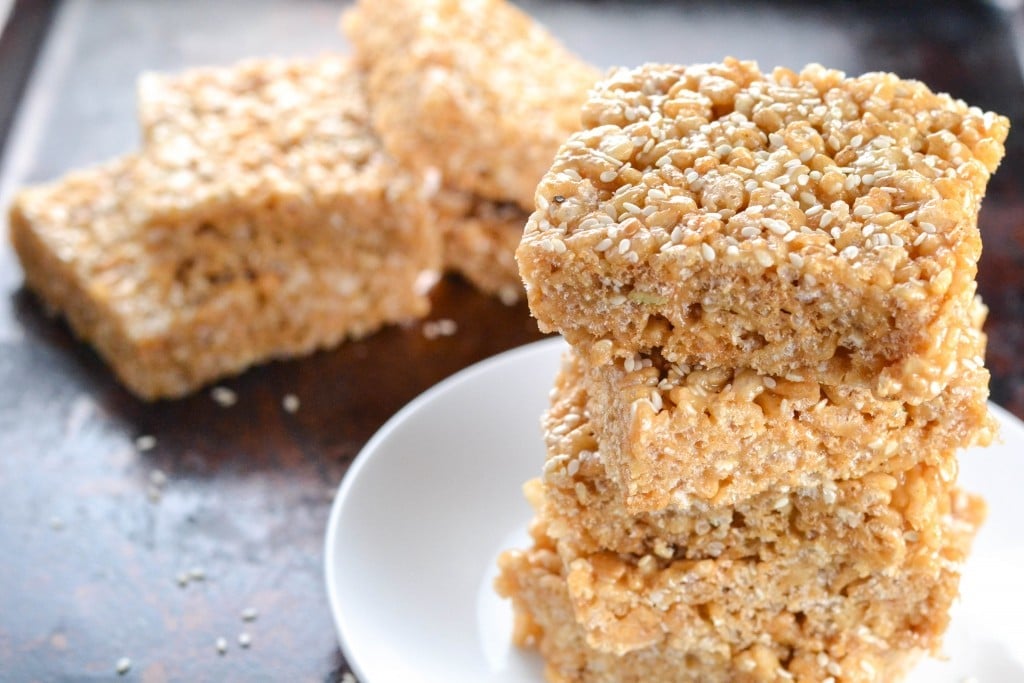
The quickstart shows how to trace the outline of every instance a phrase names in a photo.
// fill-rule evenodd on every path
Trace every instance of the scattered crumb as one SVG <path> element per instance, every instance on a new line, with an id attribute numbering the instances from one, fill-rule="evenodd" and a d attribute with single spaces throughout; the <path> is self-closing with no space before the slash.
<path id="1" fill-rule="evenodd" d="M 510 287 L 504 287 L 499 290 L 498 297 L 503 304 L 507 306 L 513 306 L 520 300 L 520 290 Z"/>
<path id="2" fill-rule="evenodd" d="M 445 318 L 434 321 L 428 321 L 424 323 L 422 329 L 424 336 L 428 339 L 434 339 L 444 336 L 451 336 L 455 334 L 457 330 L 457 324 L 453 320 Z"/>
<path id="3" fill-rule="evenodd" d="M 282 399 L 282 407 L 285 412 L 292 414 L 296 413 L 300 407 L 300 399 L 294 394 L 288 393 Z"/>
<path id="4" fill-rule="evenodd" d="M 215 386 L 210 393 L 211 397 L 216 403 L 222 407 L 231 407 L 237 403 L 237 395 L 235 391 L 223 386 Z"/>
<path id="5" fill-rule="evenodd" d="M 183 588 L 187 586 L 189 582 L 189 577 L 188 573 L 184 572 L 179 572 L 176 576 L 176 581 L 179 586 Z"/>
<path id="6" fill-rule="evenodd" d="M 227 641 L 224 637 L 220 637 L 216 640 L 215 644 L 218 654 L 223 655 L 227 652 L 228 644 L 227 646 Z"/>
<path id="7" fill-rule="evenodd" d="M 80 433 L 81 429 L 95 414 L 96 404 L 92 398 L 86 394 L 82 394 L 73 399 L 65 425 L 65 433 L 68 438 L 74 438 Z"/>
<path id="8" fill-rule="evenodd" d="M 259 615 L 259 614 L 256 608 L 251 606 L 243 609 L 240 616 L 243 621 L 250 622 L 255 621 Z"/>
<path id="9" fill-rule="evenodd" d="M 52 516 L 49 521 L 49 526 L 55 531 L 62 531 L 65 527 L 64 521 L 58 516 Z"/>
<path id="10" fill-rule="evenodd" d="M 142 435 L 136 438 L 135 443 L 136 449 L 141 452 L 152 450 L 157 445 L 157 441 L 155 437 L 151 435 Z"/>
<path id="11" fill-rule="evenodd" d="M 117 661 L 115 669 L 117 674 L 122 676 L 126 674 L 130 671 L 132 664 L 130 658 L 126 657 L 122 657 Z"/>
<path id="12" fill-rule="evenodd" d="M 167 476 L 161 469 L 155 469 L 150 472 L 149 479 L 150 483 L 154 486 L 161 489 L 167 484 Z"/>
<path id="13" fill-rule="evenodd" d="M 239 645 L 243 648 L 250 648 L 252 641 L 251 635 L 247 632 L 243 632 L 238 635 L 238 641 Z"/>
<path id="14" fill-rule="evenodd" d="M 193 567 L 189 572 L 189 576 L 190 580 L 199 581 L 203 581 L 206 577 L 205 570 L 200 567 Z"/>

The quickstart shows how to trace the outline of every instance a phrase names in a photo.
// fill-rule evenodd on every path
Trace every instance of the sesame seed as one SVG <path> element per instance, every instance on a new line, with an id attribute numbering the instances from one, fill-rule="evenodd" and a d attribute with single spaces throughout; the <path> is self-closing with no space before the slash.
<path id="1" fill-rule="evenodd" d="M 773 262 L 771 255 L 767 252 L 763 250 L 755 250 L 755 258 L 762 267 L 767 268 L 771 266 Z"/>
<path id="2" fill-rule="evenodd" d="M 936 226 L 932 223 L 928 222 L 920 222 L 919 225 L 920 229 L 925 233 L 932 234 L 936 234 L 937 230 Z"/>
<path id="3" fill-rule="evenodd" d="M 714 250 L 710 245 L 706 243 L 702 243 L 701 250 L 701 254 L 704 260 L 708 262 L 714 262 L 716 255 Z"/>
<path id="4" fill-rule="evenodd" d="M 789 505 L 790 501 L 788 497 L 782 497 L 776 501 L 773 507 L 777 510 L 780 510 L 784 508 Z"/>
<path id="5" fill-rule="evenodd" d="M 258 610 L 254 607 L 250 606 L 243 609 L 240 614 L 242 620 L 247 622 L 251 622 L 256 620 L 259 615 Z"/>
<path id="6" fill-rule="evenodd" d="M 858 134 L 853 137 L 850 141 L 850 145 L 854 147 L 860 147 L 863 143 L 864 140 L 863 135 Z"/>
<path id="7" fill-rule="evenodd" d="M 222 407 L 231 407 L 237 403 L 237 394 L 232 390 L 223 386 L 217 386 L 212 389 L 210 394 L 215 403 Z"/>
<path id="8" fill-rule="evenodd" d="M 227 641 L 224 637 L 219 637 L 215 642 L 215 646 L 218 654 L 223 655 L 226 653 L 228 648 Z"/>
<path id="9" fill-rule="evenodd" d="M 857 217 L 865 217 L 870 215 L 874 212 L 871 206 L 866 204 L 861 204 L 854 208 L 853 215 Z"/>
<path id="10" fill-rule="evenodd" d="M 604 238 L 599 242 L 595 245 L 594 250 L 598 252 L 603 252 L 610 248 L 613 244 L 612 240 L 608 238 Z"/>
<path id="11" fill-rule="evenodd" d="M 765 219 L 764 223 L 772 233 L 779 235 L 783 235 L 790 231 L 790 226 L 782 220 L 776 219 Z"/>
<path id="12" fill-rule="evenodd" d="M 745 226 L 741 231 L 741 236 L 748 239 L 756 237 L 760 235 L 761 233 L 760 229 L 754 226 Z"/>
<path id="13" fill-rule="evenodd" d="M 156 447 L 157 441 L 153 435 L 143 435 L 136 438 L 135 442 L 135 446 L 138 451 L 143 452 L 151 450 Z"/>
<path id="14" fill-rule="evenodd" d="M 163 488 L 167 482 L 167 476 L 161 469 L 155 469 L 150 472 L 149 480 L 152 485 L 159 488 Z"/>
<path id="15" fill-rule="evenodd" d="M 433 321 L 428 321 L 423 324 L 422 331 L 425 338 L 433 340 L 440 337 L 453 336 L 457 331 L 457 323 L 453 320 L 445 318 Z"/>
<path id="16" fill-rule="evenodd" d="M 799 158 L 801 162 L 805 163 L 811 160 L 815 155 L 816 151 L 813 147 L 809 147 L 799 154 Z"/>
<path id="17" fill-rule="evenodd" d="M 247 632 L 241 632 L 238 636 L 237 640 L 239 645 L 243 648 L 250 648 L 252 641 L 251 635 Z"/>
<path id="18" fill-rule="evenodd" d="M 829 210 L 825 210 L 822 214 L 819 220 L 819 225 L 821 229 L 827 229 L 832 222 L 835 218 L 835 214 Z"/>
<path id="19" fill-rule="evenodd" d="M 848 260 L 853 260 L 858 256 L 859 252 L 859 248 L 853 245 L 849 245 L 840 252 L 840 255 L 844 258 Z"/>
<path id="20" fill-rule="evenodd" d="M 795 252 L 789 253 L 789 259 L 793 266 L 799 269 L 804 266 L 804 260 L 802 256 Z"/>
<path id="21" fill-rule="evenodd" d="M 631 246 L 631 242 L 629 238 L 623 238 L 618 245 L 618 254 L 624 254 L 629 251 Z"/>
<path id="22" fill-rule="evenodd" d="M 778 133 L 772 133 L 768 135 L 770 147 L 776 148 L 785 146 L 785 140 L 783 136 Z"/>
<path id="23" fill-rule="evenodd" d="M 292 414 L 296 413 L 300 407 L 300 400 L 295 394 L 289 393 L 282 397 L 282 407 L 285 412 Z"/>
<path id="24" fill-rule="evenodd" d="M 730 256 L 735 256 L 739 254 L 739 248 L 735 245 L 728 245 L 726 249 L 726 254 Z"/>
<path id="25" fill-rule="evenodd" d="M 599 177 L 600 181 L 605 183 L 609 183 L 615 180 L 618 175 L 617 171 L 611 170 L 606 170 L 601 173 Z"/>
<path id="26" fill-rule="evenodd" d="M 118 659 L 115 666 L 115 670 L 117 674 L 122 676 L 128 673 L 132 666 L 132 662 L 130 658 L 126 657 L 121 657 L 123 658 Z"/>

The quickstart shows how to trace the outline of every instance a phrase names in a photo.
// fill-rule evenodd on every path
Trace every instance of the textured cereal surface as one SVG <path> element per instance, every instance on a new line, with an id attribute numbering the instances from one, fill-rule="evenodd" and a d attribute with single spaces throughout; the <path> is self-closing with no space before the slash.
<path id="1" fill-rule="evenodd" d="M 593 366 L 573 351 L 568 354 L 564 375 L 556 383 L 556 401 L 578 403 L 585 390 L 589 420 L 610 474 L 620 486 L 627 509 L 636 512 L 686 506 L 696 500 L 722 505 L 737 503 L 761 492 L 831 480 L 856 478 L 872 472 L 899 473 L 919 463 L 940 464 L 951 458 L 955 449 L 990 443 L 995 427 L 987 407 L 989 374 L 984 365 L 985 336 L 979 331 L 985 308 L 976 301 L 970 324 L 956 333 L 957 344 L 942 365 L 950 379 L 937 395 L 913 401 L 908 389 L 889 397 L 880 396 L 871 384 L 875 377 L 864 377 L 835 361 L 828 372 L 801 377 L 762 375 L 752 369 L 707 369 L 668 362 L 658 354 L 632 356 Z M 550 437 L 565 429 L 563 418 L 548 417 Z"/>
<path id="2" fill-rule="evenodd" d="M 837 544 L 864 566 L 877 567 L 901 562 L 908 552 L 905 530 L 921 535 L 913 541 L 935 544 L 936 518 L 947 510 L 940 505 L 944 491 L 955 481 L 958 465 L 954 452 L 943 452 L 926 464 L 908 456 L 905 467 L 873 470 L 855 478 L 834 479 L 821 475 L 799 485 L 780 484 L 729 504 L 714 504 L 694 498 L 687 504 L 651 512 L 633 512 L 627 505 L 628 498 L 609 470 L 612 456 L 599 448 L 599 436 L 576 365 L 569 363 L 557 379 L 551 406 L 543 418 L 547 456 L 541 479 L 528 486 L 533 502 L 542 508 L 550 536 L 571 546 L 578 553 L 596 553 L 604 550 L 640 556 L 654 554 L 659 560 L 723 558 L 730 559 L 779 554 L 808 557 L 819 563 L 838 553 Z"/>
<path id="3" fill-rule="evenodd" d="M 580 127 L 580 108 L 600 73 L 565 50 L 549 32 L 505 0 L 397 0 L 391 3 L 363 0 L 344 17 L 343 26 L 360 62 L 368 69 L 368 85 L 375 125 L 388 149 L 398 160 L 421 172 L 432 167 L 440 169 L 445 186 L 499 202 L 513 202 L 532 210 L 536 186 L 567 136 Z"/>
<path id="4" fill-rule="evenodd" d="M 315 61 L 254 60 L 233 67 L 198 70 L 174 77 L 149 76 L 140 85 L 140 106 L 147 139 L 146 151 L 21 192 L 11 209 L 11 234 L 28 282 L 51 307 L 65 314 L 77 334 L 92 343 L 130 390 L 148 399 L 182 395 L 209 381 L 267 359 L 307 353 L 374 330 L 383 324 L 423 316 L 430 305 L 419 285 L 440 267 L 440 240 L 412 182 L 384 152 L 370 128 L 361 78 L 346 60 L 331 57 Z"/>
<path id="5" fill-rule="evenodd" d="M 568 139 L 538 188 L 536 206 L 517 254 L 532 310 L 544 330 L 557 330 L 582 349 L 599 344 L 601 355 L 627 355 L 658 347 L 669 361 L 709 367 L 748 367 L 771 375 L 810 369 L 839 355 L 874 372 L 908 355 L 922 356 L 934 334 L 952 325 L 966 290 L 972 288 L 981 246 L 976 219 L 987 181 L 1003 156 L 1009 121 L 890 74 L 874 73 L 853 78 L 812 64 L 799 73 L 781 69 L 765 75 L 754 63 L 726 60 L 723 64 L 679 66 L 653 64 L 614 72 L 596 88 L 583 111 L 584 129 Z"/>
<path id="6" fill-rule="evenodd" d="M 907 668 L 922 654 L 921 648 L 893 649 L 873 634 L 871 626 L 899 624 L 905 628 L 908 614 L 921 608 L 905 604 L 860 604 L 872 621 L 860 624 L 844 637 L 831 638 L 805 633 L 793 613 L 779 612 L 762 638 L 745 644 L 739 641 L 732 628 L 743 628 L 746 616 L 720 611 L 709 595 L 701 608 L 693 610 L 692 618 L 679 625 L 678 637 L 619 654 L 591 647 L 585 628 L 578 623 L 569 588 L 581 580 L 578 570 L 570 579 L 552 540 L 548 536 L 541 519 L 533 527 L 534 545 L 523 551 L 507 551 L 499 560 L 501 572 L 496 584 L 499 592 L 512 599 L 516 617 L 514 638 L 519 645 L 538 648 L 545 661 L 545 676 L 550 683 L 585 683 L 736 682 L 743 683 L 788 681 L 814 683 L 828 680 L 856 683 L 902 680 Z M 925 621 L 913 625 L 925 632 L 904 631 L 901 636 L 928 646 L 930 624 Z M 955 579 L 951 594 L 937 588 L 928 599 L 948 602 L 955 594 Z M 861 598 L 836 599 L 835 606 L 842 616 L 849 616 L 843 603 L 852 604 Z M 971 535 L 965 523 L 964 537 Z"/>

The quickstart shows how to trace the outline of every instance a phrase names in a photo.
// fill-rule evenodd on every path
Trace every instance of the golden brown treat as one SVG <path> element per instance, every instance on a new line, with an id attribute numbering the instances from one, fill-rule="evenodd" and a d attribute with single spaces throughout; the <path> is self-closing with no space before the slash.
<path id="1" fill-rule="evenodd" d="M 537 647 L 545 660 L 545 676 L 551 683 L 719 683 L 792 682 L 797 683 L 898 681 L 921 655 L 935 648 L 945 626 L 947 607 L 956 594 L 957 575 L 952 565 L 962 557 L 982 513 L 975 499 L 969 499 L 960 511 L 961 519 L 949 521 L 950 539 L 942 559 L 922 567 L 905 566 L 890 576 L 852 586 L 848 596 L 835 596 L 830 603 L 838 618 L 834 625 L 820 624 L 788 610 L 777 611 L 773 620 L 760 615 L 770 630 L 746 643 L 740 641 L 733 629 L 746 630 L 749 613 L 725 613 L 710 599 L 691 609 L 692 618 L 681 623 L 669 639 L 619 655 L 591 647 L 584 628 L 577 623 L 564 566 L 540 519 L 533 528 L 534 546 L 524 551 L 507 551 L 499 560 L 501 573 L 496 583 L 499 593 L 512 599 L 516 617 L 514 639 L 519 645 Z M 886 591 L 903 594 L 896 602 L 876 602 L 872 597 Z M 732 570 L 721 575 L 721 579 L 742 578 L 743 571 Z M 914 604 L 911 597 L 918 593 L 928 604 Z M 900 587 L 900 578 L 909 579 L 909 587 Z"/>
<path id="2" fill-rule="evenodd" d="M 429 199 L 437 210 L 437 220 L 442 234 L 445 269 L 458 273 L 483 292 L 497 296 L 506 304 L 513 304 L 524 296 L 523 287 L 514 255 L 521 238 L 528 213 L 515 204 L 495 202 L 452 190 L 441 189 Z"/>
<path id="3" fill-rule="evenodd" d="M 560 144 L 580 126 L 580 108 L 600 73 L 565 50 L 554 37 L 524 13 L 503 0 L 395 0 L 388 2 L 363 0 L 343 18 L 343 27 L 368 75 L 368 89 L 375 125 L 391 155 L 421 173 L 434 166 L 440 170 L 446 186 L 499 202 L 513 202 L 532 209 L 536 185 L 549 166 Z"/>
<path id="4" fill-rule="evenodd" d="M 387 157 L 369 126 L 361 78 L 345 59 L 324 57 L 313 64 L 262 59 L 226 69 L 201 69 L 179 77 L 146 79 L 142 101 L 149 142 L 148 150 L 19 194 L 11 210 L 11 236 L 30 285 L 52 307 L 66 315 L 76 333 L 93 344 L 129 389 L 146 399 L 181 396 L 204 383 L 268 359 L 302 354 L 371 332 L 383 324 L 423 316 L 430 306 L 422 287 L 440 267 L 440 241 L 414 182 Z"/>
<path id="5" fill-rule="evenodd" d="M 547 457 L 541 479 L 528 485 L 531 501 L 540 506 L 551 536 L 570 545 L 577 553 L 596 553 L 604 550 L 641 556 L 651 554 L 662 560 L 718 558 L 735 559 L 753 556 L 765 550 L 791 555 L 802 553 L 824 557 L 812 541 L 816 538 L 840 538 L 872 568 L 901 561 L 908 551 L 903 531 L 911 530 L 930 538 L 935 503 L 919 500 L 913 507 L 907 499 L 910 491 L 921 500 L 930 491 L 938 500 L 940 490 L 954 480 L 959 466 L 953 452 L 938 453 L 929 464 L 918 464 L 908 456 L 906 468 L 867 472 L 858 478 L 838 480 L 819 475 L 800 485 L 778 485 L 731 504 L 714 504 L 693 498 L 688 505 L 652 512 L 635 513 L 628 509 L 625 494 L 608 471 L 610 456 L 599 448 L 594 419 L 587 409 L 587 392 L 579 381 L 579 366 L 569 361 L 557 379 L 550 408 L 544 418 Z"/>
<path id="6" fill-rule="evenodd" d="M 772 375 L 809 371 L 839 355 L 870 373 L 908 356 L 928 357 L 929 340 L 952 326 L 976 272 L 981 243 L 975 219 L 988 179 L 1002 158 L 1009 121 L 890 74 L 874 73 L 851 79 L 813 64 L 798 74 L 782 68 L 763 75 L 754 63 L 726 60 L 725 64 L 690 66 L 651 65 L 614 72 L 597 87 L 583 111 L 584 129 L 570 137 L 538 188 L 536 206 L 517 254 L 532 310 L 544 331 L 556 330 L 584 351 L 606 359 L 659 347 L 669 361 L 709 367 L 748 367 Z"/>
<path id="7" fill-rule="evenodd" d="M 937 396 L 916 404 L 901 397 L 881 398 L 871 391 L 871 377 L 860 377 L 840 366 L 806 379 L 763 376 L 750 369 L 700 369 L 667 362 L 657 354 L 635 356 L 594 367 L 570 350 L 554 391 L 554 405 L 545 422 L 550 449 L 563 452 L 566 430 L 585 430 L 588 438 L 599 443 L 604 466 L 619 488 L 623 506 L 631 513 L 688 507 L 699 500 L 717 506 L 733 504 L 763 492 L 863 476 L 871 472 L 900 473 L 921 462 L 942 466 L 957 448 L 989 444 L 996 426 L 987 408 L 989 374 L 984 365 L 985 336 L 975 327 L 965 327 L 959 334 L 959 348 L 948 364 L 953 378 Z M 979 328 L 984 309 L 978 301 L 974 317 Z"/>

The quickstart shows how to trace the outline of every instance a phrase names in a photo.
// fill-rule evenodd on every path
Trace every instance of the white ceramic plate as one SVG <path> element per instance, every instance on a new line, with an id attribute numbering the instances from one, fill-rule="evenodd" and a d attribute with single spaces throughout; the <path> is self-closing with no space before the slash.
<path id="1" fill-rule="evenodd" d="M 544 455 L 538 425 L 565 344 L 557 338 L 522 347 L 481 362 L 440 383 L 401 410 L 371 439 L 350 468 L 334 502 L 326 537 L 326 580 L 331 607 L 345 656 L 363 683 L 427 682 L 520 683 L 542 680 L 540 658 L 510 646 L 511 610 L 491 589 L 500 550 L 527 544 L 525 526 L 532 514 L 521 493 L 521 483 L 539 474 Z M 1024 424 L 996 406 L 992 408 L 1002 425 L 1002 444 L 962 457 L 961 480 L 968 489 L 986 495 L 991 513 L 977 540 L 961 584 L 962 596 L 946 639 L 947 661 L 928 660 L 916 669 L 910 680 L 916 683 L 960 683 L 972 675 L 981 683 L 1024 680 L 1024 494 L 1020 467 L 1024 446 Z"/>

